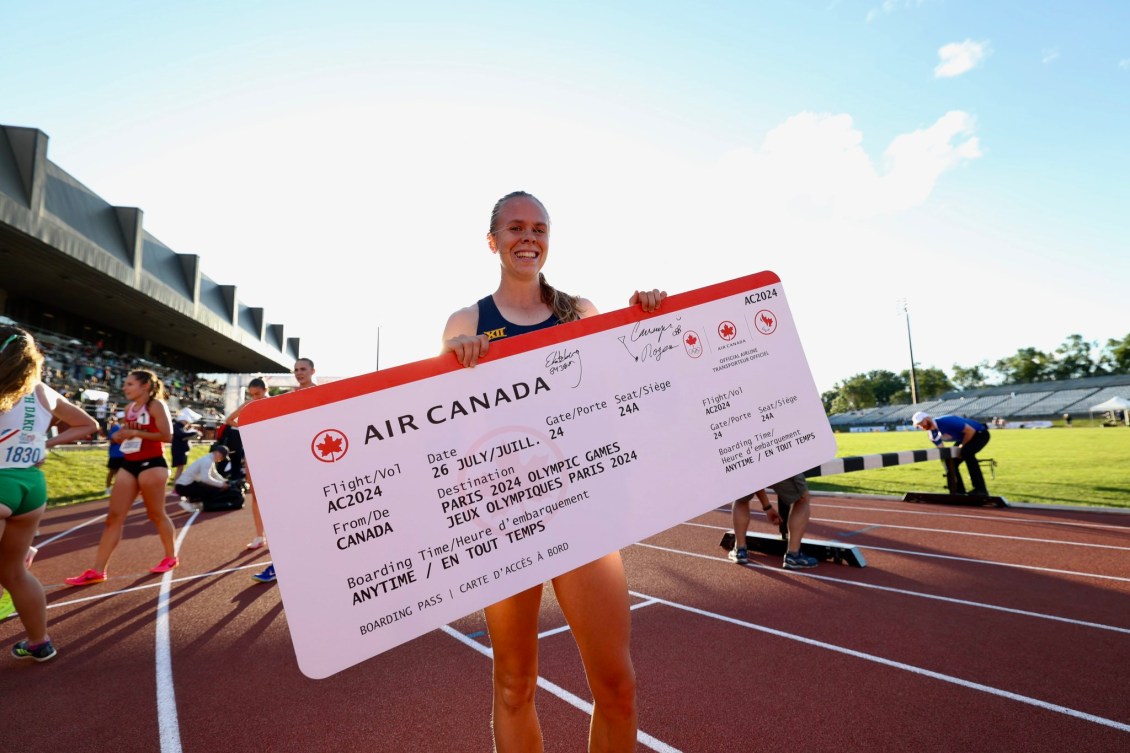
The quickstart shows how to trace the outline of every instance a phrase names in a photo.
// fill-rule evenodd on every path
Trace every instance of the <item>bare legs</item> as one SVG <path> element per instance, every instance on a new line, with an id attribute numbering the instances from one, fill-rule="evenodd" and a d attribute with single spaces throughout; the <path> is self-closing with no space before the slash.
<path id="1" fill-rule="evenodd" d="M 168 468 L 159 467 L 144 470 L 136 479 L 131 473 L 123 471 L 117 474 L 109 501 L 109 509 L 103 532 L 98 547 L 94 568 L 97 572 L 104 572 L 111 556 L 120 542 L 125 520 L 132 504 L 140 490 L 148 517 L 155 524 L 166 557 L 173 557 L 175 546 L 175 527 L 165 511 L 165 488 L 168 476 Z"/>
<path id="2" fill-rule="evenodd" d="M 594 710 L 590 729 L 589 750 L 595 753 L 635 750 L 637 723 L 635 676 L 629 652 L 630 618 L 626 578 L 618 551 L 553 579 L 555 592 L 576 640 L 594 700 Z M 534 703 L 537 675 L 537 624 L 542 586 L 538 586 L 485 609 L 494 653 L 494 703 L 493 728 L 497 753 L 538 753 L 544 749 Z"/>
<path id="3" fill-rule="evenodd" d="M 47 622 L 45 597 L 40 583 L 28 570 L 26 564 L 28 549 L 32 542 L 40 520 L 46 508 L 42 506 L 36 510 L 22 515 L 0 518 L 0 584 L 11 595 L 13 603 L 28 634 L 28 643 L 35 645 L 47 639 Z M 8 508 L 0 506 L 0 510 L 7 514 Z"/>

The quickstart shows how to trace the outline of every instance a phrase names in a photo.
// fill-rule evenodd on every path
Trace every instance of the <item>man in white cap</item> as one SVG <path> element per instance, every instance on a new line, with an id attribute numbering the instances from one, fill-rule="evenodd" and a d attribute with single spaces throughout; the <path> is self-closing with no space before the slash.
<path id="1" fill-rule="evenodd" d="M 961 457 L 967 468 L 971 484 L 970 495 L 987 496 L 988 494 L 976 455 L 990 441 L 990 433 L 986 425 L 974 420 L 955 415 L 947 415 L 933 418 L 925 412 L 919 411 L 912 416 L 913 425 L 929 432 L 930 439 L 937 446 L 941 448 L 943 441 L 953 441 L 955 447 L 961 447 Z"/>

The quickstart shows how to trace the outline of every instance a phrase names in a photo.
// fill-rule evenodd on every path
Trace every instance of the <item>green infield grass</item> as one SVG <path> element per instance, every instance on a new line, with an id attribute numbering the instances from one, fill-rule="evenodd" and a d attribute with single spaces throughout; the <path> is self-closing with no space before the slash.
<path id="1" fill-rule="evenodd" d="M 1014 502 L 1101 506 L 1130 508 L 1130 429 L 1122 427 L 1100 428 L 1079 427 L 1025 430 L 996 430 L 979 458 L 996 460 L 995 479 L 985 466 L 985 474 L 990 493 Z M 875 470 L 855 472 L 811 479 L 810 486 L 818 490 L 901 497 L 907 491 L 946 492 L 941 461 L 931 461 Z M 51 505 L 62 505 L 106 497 L 106 447 L 83 448 L 50 452 L 45 467 Z M 932 448 L 925 432 L 837 433 L 838 457 Z M 192 447 L 190 462 L 207 451 L 207 443 Z"/>
<path id="2" fill-rule="evenodd" d="M 987 465 L 982 466 L 990 494 L 1015 502 L 1101 506 L 1130 508 L 1130 429 L 1123 427 L 992 430 L 990 443 L 978 455 L 979 459 L 995 459 L 994 479 Z M 939 460 L 873 470 L 853 472 L 811 479 L 810 487 L 815 490 L 901 496 L 909 491 L 946 493 L 944 470 Z M 838 457 L 932 448 L 925 431 L 875 433 L 836 433 Z M 962 473 L 968 487 L 968 476 L 963 464 Z"/>
<path id="3" fill-rule="evenodd" d="M 107 449 L 104 445 L 72 447 L 51 450 L 43 467 L 48 486 L 49 506 L 67 505 L 106 497 L 107 479 Z M 189 463 L 208 451 L 208 443 L 192 445 L 189 455 Z"/>

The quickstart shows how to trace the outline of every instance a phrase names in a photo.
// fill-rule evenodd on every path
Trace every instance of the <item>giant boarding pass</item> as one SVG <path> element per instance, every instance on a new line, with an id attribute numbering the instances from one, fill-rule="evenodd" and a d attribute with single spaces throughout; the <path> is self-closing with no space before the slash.
<path id="1" fill-rule="evenodd" d="M 326 677 L 446 623 L 834 457 L 836 446 L 778 278 L 769 271 L 668 297 L 656 314 L 628 308 L 491 344 L 487 357 L 472 369 L 461 368 L 451 354 L 251 403 L 241 413 L 240 426 L 300 668 L 310 678 Z"/>

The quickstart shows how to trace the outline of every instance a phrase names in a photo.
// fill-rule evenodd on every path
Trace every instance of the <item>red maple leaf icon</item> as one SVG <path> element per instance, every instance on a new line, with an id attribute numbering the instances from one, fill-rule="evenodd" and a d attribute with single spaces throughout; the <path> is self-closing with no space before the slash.
<path id="1" fill-rule="evenodd" d="M 723 338 L 730 338 L 734 336 L 735 332 L 734 328 L 729 324 L 727 324 L 721 328 L 720 333 Z"/>
<path id="2" fill-rule="evenodd" d="M 342 442 L 340 438 L 332 437 L 327 434 L 324 438 L 322 443 L 317 445 L 317 448 L 321 453 L 323 457 L 343 452 L 342 451 Z"/>
<path id="3" fill-rule="evenodd" d="M 761 319 L 764 324 L 768 327 L 773 327 L 774 321 L 771 317 L 766 316 L 765 314 L 761 314 Z"/>
<path id="4" fill-rule="evenodd" d="M 685 340 L 688 345 L 693 346 L 697 343 L 697 339 L 693 333 L 688 334 Z"/>

